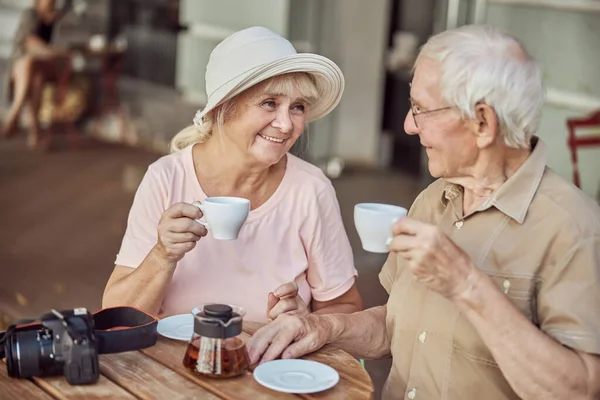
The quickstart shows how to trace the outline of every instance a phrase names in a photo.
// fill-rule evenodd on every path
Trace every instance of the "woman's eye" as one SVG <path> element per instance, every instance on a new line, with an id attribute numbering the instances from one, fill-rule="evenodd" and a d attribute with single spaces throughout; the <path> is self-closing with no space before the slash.
<path id="1" fill-rule="evenodd" d="M 275 102 L 272 100 L 267 100 L 263 102 L 262 101 L 261 106 L 265 106 L 269 108 L 275 108 L 276 106 Z"/>
<path id="2" fill-rule="evenodd" d="M 298 104 L 292 107 L 293 110 L 302 113 L 304 113 L 306 108 L 305 107 L 303 104 Z"/>

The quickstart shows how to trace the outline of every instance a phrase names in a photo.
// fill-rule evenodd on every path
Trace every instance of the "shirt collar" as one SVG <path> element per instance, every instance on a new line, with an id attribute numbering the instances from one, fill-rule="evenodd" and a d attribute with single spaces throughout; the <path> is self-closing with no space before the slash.
<path id="1" fill-rule="evenodd" d="M 522 225 L 529 207 L 538 188 L 546 167 L 547 152 L 546 145 L 538 137 L 534 136 L 531 141 L 532 151 L 530 155 L 522 166 L 503 184 L 492 194 L 491 198 L 484 203 L 479 211 L 482 211 L 493 206 Z M 463 191 L 462 187 L 448 182 L 442 194 L 442 205 L 447 206 L 448 202 L 453 200 L 462 195 Z"/>

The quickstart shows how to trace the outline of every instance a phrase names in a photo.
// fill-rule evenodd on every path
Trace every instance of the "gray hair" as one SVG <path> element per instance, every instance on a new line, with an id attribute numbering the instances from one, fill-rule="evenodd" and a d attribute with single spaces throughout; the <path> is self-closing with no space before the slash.
<path id="1" fill-rule="evenodd" d="M 481 25 L 468 25 L 440 33 L 430 38 L 420 51 L 415 64 L 425 57 L 440 64 L 441 70 L 440 88 L 444 101 L 457 108 L 464 119 L 475 119 L 475 106 L 482 101 L 494 109 L 498 117 L 500 130 L 506 145 L 515 148 L 529 148 L 531 136 L 538 130 L 545 94 L 540 67 L 516 38 L 494 27 Z"/>

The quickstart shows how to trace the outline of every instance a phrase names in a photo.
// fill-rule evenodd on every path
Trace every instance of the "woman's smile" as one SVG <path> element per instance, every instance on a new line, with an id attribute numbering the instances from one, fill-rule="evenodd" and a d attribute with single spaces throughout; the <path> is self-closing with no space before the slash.
<path id="1" fill-rule="evenodd" d="M 286 138 L 278 138 L 270 136 L 269 136 L 259 133 L 258 136 L 267 141 L 276 144 L 282 144 L 288 139 Z"/>

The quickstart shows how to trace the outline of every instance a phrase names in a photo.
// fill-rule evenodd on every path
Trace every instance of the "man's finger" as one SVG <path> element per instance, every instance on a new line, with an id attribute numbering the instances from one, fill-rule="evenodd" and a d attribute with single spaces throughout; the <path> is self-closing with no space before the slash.
<path id="1" fill-rule="evenodd" d="M 392 241 L 388 245 L 389 250 L 395 252 L 405 252 L 410 251 L 416 248 L 420 242 L 416 236 L 412 236 L 405 234 L 401 234 L 393 237 Z"/>
<path id="2" fill-rule="evenodd" d="M 280 298 L 289 297 L 295 297 L 298 293 L 298 287 L 296 283 L 297 282 L 291 281 L 280 286 L 276 289 L 273 292 L 274 295 Z"/>
<path id="3" fill-rule="evenodd" d="M 250 362 L 251 365 L 257 363 L 268 348 L 272 340 L 282 327 L 274 323 L 272 323 L 261 328 L 257 331 L 255 333 L 248 342 L 247 346 Z"/>
<path id="4" fill-rule="evenodd" d="M 406 217 L 396 222 L 392 227 L 392 231 L 395 236 L 403 234 L 408 235 L 417 235 L 422 229 L 428 225 L 428 224 Z"/>
<path id="5" fill-rule="evenodd" d="M 288 346 L 292 343 L 294 339 L 294 335 L 291 330 L 281 330 L 273 339 L 270 345 L 264 353 L 261 359 L 261 363 L 273 360 L 280 356 Z"/>
<path id="6" fill-rule="evenodd" d="M 308 337 L 302 339 L 289 345 L 283 352 L 281 356 L 282 359 L 294 359 L 317 350 L 313 340 Z"/>

